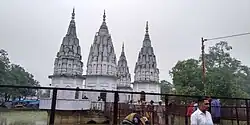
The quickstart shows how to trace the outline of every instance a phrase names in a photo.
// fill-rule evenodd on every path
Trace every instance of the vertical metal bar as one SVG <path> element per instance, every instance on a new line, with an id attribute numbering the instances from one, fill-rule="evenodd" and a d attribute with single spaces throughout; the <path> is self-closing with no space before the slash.
<path id="1" fill-rule="evenodd" d="M 249 114 L 249 104 L 247 99 L 245 100 L 246 110 L 246 115 L 247 125 L 250 125 Z"/>
<path id="2" fill-rule="evenodd" d="M 235 111 L 236 111 L 236 115 L 237 125 L 239 125 L 239 119 L 238 110 L 238 106 L 236 104 Z"/>
<path id="3" fill-rule="evenodd" d="M 168 116 L 168 95 L 166 93 L 165 98 L 165 125 L 168 125 L 169 121 Z"/>
<path id="4" fill-rule="evenodd" d="M 117 90 L 114 95 L 114 105 L 112 106 L 114 106 L 113 110 L 114 108 L 113 113 L 113 125 L 117 125 L 118 111 L 118 107 L 119 95 Z"/>
<path id="5" fill-rule="evenodd" d="M 231 117 L 233 117 L 233 108 L 230 108 L 231 112 L 230 118 Z M 234 125 L 234 119 L 231 119 L 231 124 Z"/>
<path id="6" fill-rule="evenodd" d="M 57 88 L 54 88 L 53 90 L 52 101 L 50 114 L 50 118 L 49 125 L 54 125 L 55 117 L 56 104 L 57 94 Z"/>
<path id="7" fill-rule="evenodd" d="M 189 105 L 185 106 L 185 112 L 186 110 L 185 115 L 185 125 L 188 125 L 188 117 L 189 119 L 188 112 L 188 106 Z"/>

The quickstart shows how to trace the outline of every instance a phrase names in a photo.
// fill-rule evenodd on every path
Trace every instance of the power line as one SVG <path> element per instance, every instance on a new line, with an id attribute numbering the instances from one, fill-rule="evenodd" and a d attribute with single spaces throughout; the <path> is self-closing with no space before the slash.
<path id="1" fill-rule="evenodd" d="M 250 35 L 250 32 L 246 33 L 238 34 L 226 36 L 212 38 L 208 39 L 204 39 L 204 41 L 208 41 L 213 40 L 227 38 L 234 37 L 246 35 Z"/>

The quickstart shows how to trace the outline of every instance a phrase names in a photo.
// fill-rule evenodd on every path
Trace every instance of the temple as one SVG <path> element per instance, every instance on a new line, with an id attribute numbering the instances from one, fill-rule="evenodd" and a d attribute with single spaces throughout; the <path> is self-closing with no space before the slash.
<path id="1" fill-rule="evenodd" d="M 74 88 L 79 89 L 83 88 L 83 80 L 84 82 L 86 76 L 82 75 L 83 71 L 83 65 L 81 53 L 81 48 L 79 44 L 79 39 L 77 38 L 75 20 L 75 10 L 73 9 L 71 20 L 66 34 L 62 41 L 59 51 L 56 56 L 54 63 L 54 70 L 53 75 L 48 76 L 51 80 L 51 87 L 62 88 Z M 85 110 L 90 109 L 91 105 L 91 101 L 87 99 L 84 99 L 82 95 L 83 95 L 81 91 L 76 91 L 58 90 L 57 92 L 56 109 L 59 110 Z M 39 109 L 50 109 L 51 107 L 52 89 L 50 92 L 50 97 L 48 98 L 40 99 Z"/>
<path id="2" fill-rule="evenodd" d="M 111 36 L 108 29 L 106 22 L 106 17 L 105 10 L 103 16 L 103 21 L 98 32 L 95 34 L 93 44 L 91 45 L 87 63 L 86 79 L 85 83 L 85 87 L 88 89 L 112 90 L 117 90 L 117 71 L 116 56 L 113 45 Z M 90 93 L 86 94 L 88 98 L 93 99 L 98 99 L 99 96 L 103 101 L 112 102 L 114 98 L 114 94 L 110 93 L 94 93 L 88 92 Z"/>
<path id="3" fill-rule="evenodd" d="M 134 74 L 135 72 L 133 87 L 133 91 L 137 92 L 156 93 L 160 93 L 161 91 L 159 81 L 159 69 L 157 68 L 156 57 L 154 53 L 153 47 L 152 47 L 150 38 L 149 33 L 148 21 L 146 24 L 146 32 L 144 38 L 142 47 L 139 53 L 137 61 L 135 65 Z M 147 97 L 145 97 L 145 101 L 153 100 L 155 102 L 160 100 L 160 96 L 152 95 L 147 95 Z M 139 100 L 140 98 L 140 96 L 138 95 L 134 95 L 134 100 Z"/>
<path id="4" fill-rule="evenodd" d="M 51 87 L 72 88 L 82 88 L 89 89 L 106 90 L 136 92 L 141 92 L 160 93 L 159 76 L 159 70 L 157 67 L 156 57 L 152 46 L 149 34 L 149 30 L 148 21 L 146 24 L 146 30 L 142 46 L 139 52 L 137 61 L 135 65 L 134 74 L 134 82 L 131 82 L 131 75 L 129 71 L 128 62 L 125 53 L 125 48 L 123 42 L 121 53 L 118 62 L 117 62 L 115 50 L 112 41 L 111 35 L 108 28 L 106 18 L 106 14 L 104 10 L 101 26 L 95 34 L 93 42 L 90 47 L 87 63 L 86 75 L 83 75 L 83 65 L 81 53 L 81 48 L 79 44 L 79 40 L 76 33 L 75 14 L 75 10 L 73 10 L 71 20 L 66 35 L 63 39 L 59 51 L 56 56 L 54 63 L 54 74 L 48 77 L 51 79 Z M 105 102 L 114 102 L 114 93 L 96 92 L 91 92 L 71 91 L 59 90 L 57 96 L 58 99 L 63 99 L 67 100 L 72 99 L 77 99 L 79 100 L 84 99 L 88 99 L 90 102 L 100 100 L 100 99 Z M 119 102 L 128 102 L 132 100 L 135 101 L 142 99 L 140 95 L 134 95 L 123 93 L 119 93 Z M 148 102 L 152 100 L 156 102 L 160 100 L 160 96 L 147 95 L 144 100 Z"/>
<path id="5" fill-rule="evenodd" d="M 124 50 L 124 44 L 123 42 L 121 54 L 118 62 L 117 73 L 118 82 L 117 89 L 120 91 L 125 91 L 132 92 L 133 90 L 131 86 L 131 76 L 129 72 L 129 67 L 128 67 L 126 58 Z M 119 101 L 122 102 L 130 102 L 128 101 L 132 100 L 132 95 L 127 93 L 120 93 L 119 96 Z"/>
<path id="6" fill-rule="evenodd" d="M 73 8 L 73 10 L 71 20 L 69 25 L 68 30 L 61 44 L 59 51 L 56 56 L 54 63 L 54 74 L 48 77 L 52 80 L 51 86 L 64 88 L 82 88 L 83 86 L 83 82 L 84 78 L 82 74 L 83 72 L 83 65 L 81 53 L 81 48 L 79 44 L 79 39 L 77 38 L 75 20 L 75 13 Z M 58 91 L 58 99 L 65 99 L 65 98 L 69 99 L 82 98 L 80 97 L 82 94 L 77 93 L 78 95 L 73 91 Z"/>

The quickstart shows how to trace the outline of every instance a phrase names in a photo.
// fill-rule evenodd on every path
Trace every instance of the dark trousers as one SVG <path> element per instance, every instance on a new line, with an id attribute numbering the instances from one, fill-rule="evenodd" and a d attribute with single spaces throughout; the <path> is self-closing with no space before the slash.
<path id="1" fill-rule="evenodd" d="M 190 116 L 189 118 L 189 116 L 185 116 L 185 125 L 188 125 L 189 121 Z"/>

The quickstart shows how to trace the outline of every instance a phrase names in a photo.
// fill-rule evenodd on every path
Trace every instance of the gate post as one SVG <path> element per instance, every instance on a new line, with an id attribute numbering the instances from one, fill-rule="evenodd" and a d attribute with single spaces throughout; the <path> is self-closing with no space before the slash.
<path id="1" fill-rule="evenodd" d="M 50 118 L 49 125 L 54 125 L 55 117 L 56 104 L 57 94 L 57 88 L 53 88 L 53 92 L 51 105 Z"/>
<path id="2" fill-rule="evenodd" d="M 246 110 L 246 116 L 247 120 L 246 118 L 247 122 L 247 125 L 250 125 L 249 116 L 249 106 L 248 99 L 245 100 Z"/>
<path id="3" fill-rule="evenodd" d="M 114 108 L 113 113 L 113 125 L 117 125 L 118 113 L 118 107 L 119 95 L 117 90 L 114 94 L 114 101 L 113 110 Z"/>
<path id="4" fill-rule="evenodd" d="M 169 95 L 165 94 L 165 124 L 168 125 L 169 121 L 168 116 L 168 96 Z"/>

